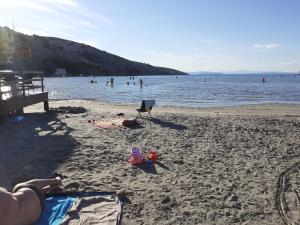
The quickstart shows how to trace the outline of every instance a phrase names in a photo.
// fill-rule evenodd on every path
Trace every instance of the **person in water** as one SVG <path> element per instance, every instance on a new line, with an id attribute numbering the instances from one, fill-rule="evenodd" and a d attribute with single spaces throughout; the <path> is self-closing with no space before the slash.
<path id="1" fill-rule="evenodd" d="M 140 77 L 140 86 L 142 89 L 143 85 L 143 81 Z"/>
<path id="2" fill-rule="evenodd" d="M 52 179 L 38 179 L 32 180 L 22 183 L 17 184 L 13 189 L 12 193 L 3 188 L 0 187 L 0 225 L 30 225 L 36 222 L 39 218 L 41 214 L 44 207 L 44 198 L 45 194 L 58 189 L 61 184 L 61 179 L 59 177 Z"/>

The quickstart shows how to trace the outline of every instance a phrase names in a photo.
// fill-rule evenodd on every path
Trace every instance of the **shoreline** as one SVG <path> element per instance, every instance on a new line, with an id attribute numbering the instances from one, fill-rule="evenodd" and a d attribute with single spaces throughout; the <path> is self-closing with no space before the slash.
<path id="1" fill-rule="evenodd" d="M 256 115 L 278 115 L 282 113 L 291 113 L 297 116 L 300 116 L 300 104 L 272 103 L 267 104 L 254 104 L 244 105 L 226 106 L 204 107 L 198 108 L 200 107 L 176 106 L 159 106 L 155 105 L 152 112 L 163 113 L 169 113 L 167 112 L 190 114 L 196 115 L 200 113 L 199 115 L 208 114 L 228 114 L 232 113 L 234 115 L 243 114 L 243 115 L 247 114 L 252 113 Z M 140 107 L 140 104 L 130 104 L 126 103 L 122 104 L 95 100 L 69 99 L 65 100 L 49 100 L 49 105 L 51 109 L 51 104 L 53 101 L 55 107 L 64 106 L 69 104 L 71 106 L 79 106 L 80 103 L 83 106 L 89 107 L 94 104 L 91 108 L 101 107 L 96 110 L 105 111 L 107 110 L 100 108 L 102 107 L 109 107 L 113 112 L 119 110 L 125 111 L 131 115 L 136 115 L 136 109 Z M 25 108 L 25 112 L 30 112 L 39 111 L 41 108 L 39 104 Z"/>
<path id="2" fill-rule="evenodd" d="M 97 127 L 87 121 L 92 120 L 103 122 L 119 120 L 117 113 L 124 113 L 124 118 L 131 118 L 138 114 L 135 109 L 141 106 L 111 104 L 102 102 L 77 100 L 50 101 L 50 108 L 84 106 L 88 111 L 80 114 L 64 113 L 44 113 L 42 103 L 25 108 L 24 120 L 19 123 L 6 123 L 0 126 L 1 157 L 0 172 L 0 186 L 10 188 L 13 182 L 39 177 L 45 178 L 56 172 L 63 174 L 63 189 L 69 191 L 124 191 L 128 200 L 124 205 L 123 216 L 123 224 L 263 224 L 283 224 L 276 205 L 279 176 L 300 161 L 299 151 L 300 147 L 300 105 L 272 104 L 264 105 L 195 109 L 183 107 L 154 107 L 152 111 L 153 120 L 143 120 L 140 126 L 133 128 L 114 126 L 106 129 Z M 288 219 L 296 224 L 300 221 L 297 197 L 293 191 L 300 188 L 298 179 L 300 168 L 288 174 L 287 183 L 290 188 L 284 190 L 285 203 L 288 207 Z M 132 166 L 127 162 L 132 147 L 140 147 L 145 154 L 152 148 L 157 149 L 159 163 L 150 168 Z"/>
<path id="3" fill-rule="evenodd" d="M 192 110 L 202 109 L 227 108 L 238 107 L 257 106 L 261 106 L 278 105 L 287 106 L 300 105 L 300 102 L 276 102 L 272 103 L 255 103 L 243 104 L 223 105 L 198 106 L 178 105 L 168 105 L 170 104 L 163 105 L 159 105 L 159 107 L 156 103 L 155 107 L 164 108 L 173 108 L 194 109 Z M 130 103 L 128 102 L 124 103 L 107 101 L 100 100 L 93 98 L 83 98 L 81 99 L 49 99 L 49 102 L 71 101 L 91 101 L 106 104 L 112 105 L 127 106 L 135 106 L 138 104 L 134 103 Z M 142 102 L 142 100 L 139 101 Z"/>

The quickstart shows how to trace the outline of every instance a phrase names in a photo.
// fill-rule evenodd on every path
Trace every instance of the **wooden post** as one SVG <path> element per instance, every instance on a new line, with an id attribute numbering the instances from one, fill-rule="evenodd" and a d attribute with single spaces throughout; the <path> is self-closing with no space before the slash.
<path id="1" fill-rule="evenodd" d="M 44 85 L 43 78 L 43 74 L 39 75 L 41 76 L 41 81 L 42 91 L 44 94 Z"/>
<path id="2" fill-rule="evenodd" d="M 2 96 L 2 89 L 1 91 L 2 83 L 0 78 L 0 104 L 1 106 Z M 0 108 L 1 108 L 1 107 L 0 106 Z"/>
<path id="3" fill-rule="evenodd" d="M 1 78 L 0 81 L 0 123 L 4 122 L 5 118 L 5 114 L 3 113 L 4 109 L 2 107 L 2 99 L 3 101 L 2 97 L 2 93 L 1 89 L 2 85 Z"/>
<path id="4" fill-rule="evenodd" d="M 20 72 L 22 76 L 22 87 L 23 97 L 25 97 L 25 86 L 24 75 L 22 71 Z"/>
<path id="5" fill-rule="evenodd" d="M 48 101 L 44 101 L 44 109 L 47 113 L 49 110 L 49 102 Z M 44 81 L 43 76 L 43 74 L 40 75 L 41 79 L 42 92 L 44 93 L 44 84 L 43 79 Z"/>
<path id="6" fill-rule="evenodd" d="M 44 101 L 44 109 L 47 113 L 49 110 L 49 102 L 48 101 Z"/>

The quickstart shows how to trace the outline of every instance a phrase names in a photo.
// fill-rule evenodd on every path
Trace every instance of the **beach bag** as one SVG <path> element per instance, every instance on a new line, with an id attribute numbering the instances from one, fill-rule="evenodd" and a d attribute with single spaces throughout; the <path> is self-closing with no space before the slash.
<path id="1" fill-rule="evenodd" d="M 136 126 L 140 124 L 136 119 L 132 119 L 132 120 L 127 119 L 123 121 L 122 125 L 124 126 L 128 126 L 128 127 L 132 126 Z"/>

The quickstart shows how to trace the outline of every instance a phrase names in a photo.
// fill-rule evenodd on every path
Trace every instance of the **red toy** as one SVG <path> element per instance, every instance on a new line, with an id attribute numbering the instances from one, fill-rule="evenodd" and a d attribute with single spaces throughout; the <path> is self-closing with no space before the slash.
<path id="1" fill-rule="evenodd" d="M 149 158 L 153 161 L 151 162 L 156 163 L 158 158 L 156 150 L 152 149 L 151 150 L 149 154 Z"/>

